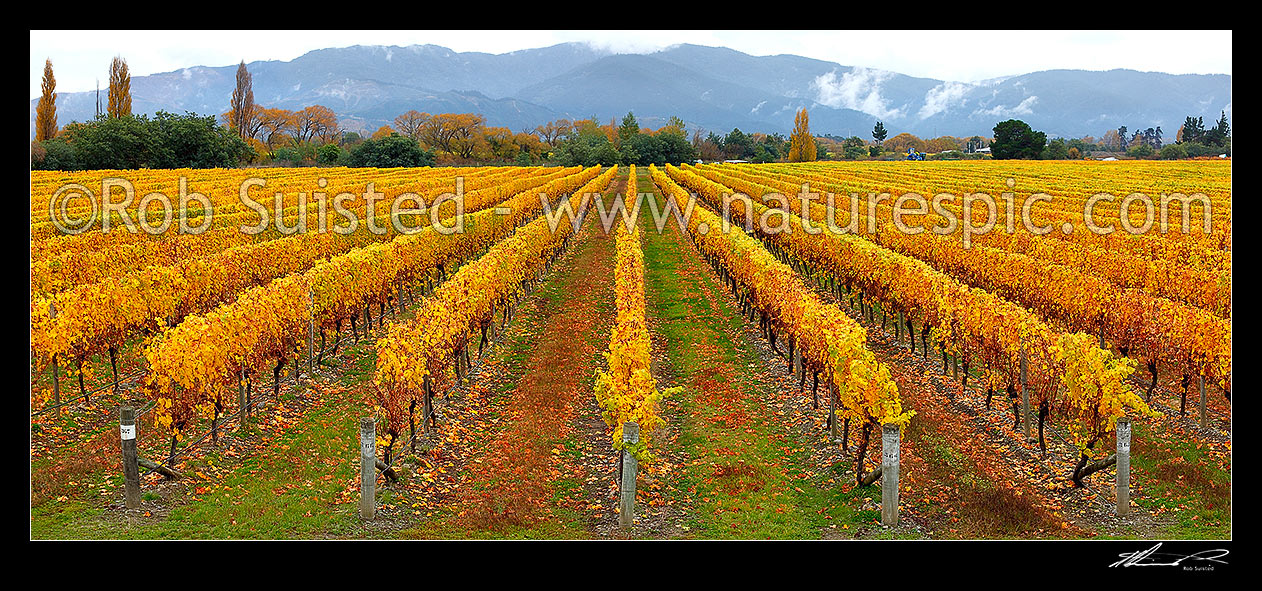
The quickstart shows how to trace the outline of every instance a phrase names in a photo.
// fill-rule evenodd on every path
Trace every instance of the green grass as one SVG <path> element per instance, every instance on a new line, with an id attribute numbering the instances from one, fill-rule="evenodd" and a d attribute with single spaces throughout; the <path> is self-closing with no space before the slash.
<path id="1" fill-rule="evenodd" d="M 688 452 L 688 466 L 674 490 L 676 503 L 692 502 L 688 536 L 697 538 L 778 539 L 816 539 L 831 529 L 832 535 L 845 536 L 873 525 L 880 512 L 859 510 L 865 499 L 879 494 L 878 488 L 860 489 L 839 485 L 847 479 L 822 470 L 823 476 L 803 478 L 814 434 L 799 435 L 781 423 L 766 402 L 773 399 L 777 387 L 753 379 L 762 363 L 756 350 L 730 335 L 742 335 L 744 322 L 717 281 L 700 261 L 692 263 L 703 270 L 697 286 L 679 275 L 688 263 L 689 247 L 669 229 L 661 235 L 647 229 L 644 241 L 647 309 L 657 321 L 655 330 L 666 342 L 670 385 L 686 386 L 674 404 L 678 412 L 673 419 L 681 433 L 676 446 Z M 718 408 L 698 384 L 743 395 L 731 405 Z M 745 416 L 745 422 L 733 428 L 723 426 L 722 416 Z M 640 192 L 653 192 L 646 170 L 640 181 Z M 715 292 L 717 307 L 700 291 L 703 286 Z M 835 483 L 825 483 L 824 475 L 835 477 Z"/>
<path id="2" fill-rule="evenodd" d="M 103 507 L 122 490 L 121 475 L 102 472 L 98 467 L 76 478 L 86 483 L 103 482 L 104 495 L 95 486 L 86 485 L 63 501 L 52 499 L 32 506 L 31 533 L 32 539 L 274 539 L 340 537 L 371 537 L 378 534 L 361 526 L 356 503 L 337 503 L 348 481 L 359 473 L 358 418 L 372 412 L 363 389 L 375 370 L 375 339 L 361 337 L 357 342 L 343 342 L 337 356 L 326 355 L 321 366 L 338 370 L 336 382 L 350 388 L 327 394 L 295 421 L 278 432 L 263 433 L 252 423 L 229 433 L 249 441 L 269 440 L 231 457 L 227 447 L 216 448 L 209 440 L 201 444 L 203 455 L 188 460 L 182 470 L 190 477 L 159 488 L 143 487 L 142 498 L 152 515 L 142 517 Z M 389 487 L 378 487 L 379 503 L 390 504 L 396 495 Z M 297 399 L 293 389 L 283 390 L 279 401 L 288 405 Z M 271 396 L 270 374 L 255 391 Z M 257 410 L 256 418 L 278 411 L 271 403 Z M 33 469 L 50 466 L 50 459 L 31 463 Z M 391 311 L 386 323 L 399 321 Z M 399 317 L 404 320 L 412 316 L 410 311 Z M 205 420 L 197 428 L 209 426 Z M 200 471 L 208 478 L 195 476 Z"/>
<path id="3" fill-rule="evenodd" d="M 1145 536 L 1169 539 L 1226 539 L 1231 537 L 1231 475 L 1193 441 L 1179 433 L 1167 433 L 1163 424 L 1137 421 L 1134 425 L 1131 461 L 1133 482 L 1140 492 L 1131 496 L 1141 511 L 1155 512 L 1162 509 L 1161 518 L 1172 520 L 1160 531 Z"/>
<path id="4" fill-rule="evenodd" d="M 207 472 L 219 467 L 228 473 L 213 483 L 191 482 L 167 494 L 165 501 L 170 511 L 143 518 L 112 515 L 83 501 L 60 505 L 49 503 L 32 509 L 32 539 L 233 539 L 244 538 L 273 539 L 360 536 L 366 533 L 360 524 L 355 503 L 336 504 L 334 500 L 348 481 L 358 473 L 358 415 L 342 399 L 309 412 L 301 423 L 265 445 L 267 452 L 250 455 L 237 464 L 217 449 L 189 463 L 186 473 Z M 150 490 L 143 499 L 153 500 L 160 495 Z M 390 502 L 389 490 L 382 492 L 383 502 Z"/>
<path id="5" fill-rule="evenodd" d="M 549 521 L 534 523 L 528 526 L 518 525 L 509 525 L 496 529 L 487 529 L 469 528 L 452 519 L 456 516 L 450 512 L 435 514 L 432 521 L 417 527 L 401 531 L 397 537 L 408 539 L 473 539 L 552 540 L 586 539 L 591 537 L 583 524 L 585 516 L 575 511 L 564 508 L 556 508 Z"/>

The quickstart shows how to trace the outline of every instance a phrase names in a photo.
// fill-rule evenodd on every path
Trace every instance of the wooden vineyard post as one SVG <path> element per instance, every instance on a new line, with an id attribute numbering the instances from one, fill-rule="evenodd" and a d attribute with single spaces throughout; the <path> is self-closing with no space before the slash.
<path id="1" fill-rule="evenodd" d="M 800 343 L 794 342 L 793 372 L 793 376 L 796 381 L 802 382 L 802 375 L 803 369 L 801 347 Z"/>
<path id="2" fill-rule="evenodd" d="M 1199 391 L 1200 395 L 1200 421 L 1202 429 L 1208 429 L 1207 398 L 1204 373 L 1202 373 L 1198 378 Z"/>
<path id="3" fill-rule="evenodd" d="M 56 355 L 54 354 L 52 358 L 53 392 L 54 405 L 60 405 L 59 369 Z M 49 301 L 49 315 L 50 319 L 56 319 L 57 311 L 54 302 Z"/>
<path id="4" fill-rule="evenodd" d="M 830 428 L 830 434 L 834 443 L 839 442 L 838 429 L 836 413 L 836 397 L 835 385 L 830 378 L 828 391 L 829 395 L 829 416 L 828 421 Z"/>
<path id="5" fill-rule="evenodd" d="M 432 386 L 430 380 L 430 375 L 425 375 L 423 385 L 423 403 L 422 407 L 423 419 L 423 432 L 428 436 L 431 432 L 431 426 L 433 422 Z"/>
<path id="6" fill-rule="evenodd" d="M 896 425 L 883 425 L 882 439 L 882 524 L 886 526 L 896 526 L 898 522 L 899 508 L 899 496 L 900 428 Z"/>
<path id="7" fill-rule="evenodd" d="M 1130 458 L 1131 423 L 1129 417 L 1123 417 L 1118 419 L 1116 426 L 1116 515 L 1124 516 L 1129 514 Z"/>
<path id="8" fill-rule="evenodd" d="M 1019 363 L 1021 398 L 1023 413 L 1022 424 L 1023 422 L 1023 433 L 1026 440 L 1030 439 L 1031 408 L 1027 383 L 1027 364 L 1025 352 L 1023 348 L 1020 355 L 1020 365 Z"/>
<path id="9" fill-rule="evenodd" d="M 136 438 L 135 410 L 131 407 L 121 407 L 120 412 L 120 437 L 125 485 L 125 504 L 128 509 L 139 509 L 141 499 Z"/>
<path id="10" fill-rule="evenodd" d="M 623 426 L 623 439 L 624 447 L 622 461 L 622 477 L 620 489 L 620 513 L 619 517 L 620 525 L 624 530 L 630 528 L 634 520 L 637 471 L 637 461 L 633 454 L 625 449 L 625 445 L 633 445 L 639 443 L 639 425 L 634 422 L 625 422 Z"/>
<path id="11" fill-rule="evenodd" d="M 901 348 L 901 336 L 902 328 L 904 323 L 904 319 L 902 310 L 899 310 L 898 317 L 896 324 L 896 346 Z"/>
<path id="12" fill-rule="evenodd" d="M 375 450 L 375 417 L 362 417 L 361 422 L 360 436 L 361 442 L 361 489 L 360 510 L 361 518 L 371 521 L 374 517 L 375 507 L 376 463 Z"/>
<path id="13" fill-rule="evenodd" d="M 54 405 L 60 405 L 59 370 L 57 359 L 55 353 L 52 359 L 53 391 L 53 401 Z"/>

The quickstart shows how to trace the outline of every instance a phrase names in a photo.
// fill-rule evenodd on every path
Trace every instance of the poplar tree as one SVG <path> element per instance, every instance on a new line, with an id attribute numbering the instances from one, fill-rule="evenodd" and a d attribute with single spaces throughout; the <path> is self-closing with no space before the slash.
<path id="1" fill-rule="evenodd" d="M 252 90 L 252 77 L 242 60 L 236 73 L 236 83 L 231 100 L 231 106 L 230 125 L 243 140 L 249 136 L 250 124 L 254 114 L 254 98 Z"/>
<path id="2" fill-rule="evenodd" d="M 814 139 L 809 130 L 809 119 L 805 108 L 799 110 L 795 118 L 795 127 L 790 139 L 790 147 L 788 157 L 789 162 L 804 162 L 815 161 L 817 156 L 817 149 Z"/>
<path id="3" fill-rule="evenodd" d="M 130 116 L 132 105 L 130 90 L 130 75 L 125 61 L 120 57 L 116 57 L 111 61 L 108 94 L 108 105 L 107 112 L 109 116 L 114 118 Z"/>
<path id="4" fill-rule="evenodd" d="M 42 82 L 42 94 L 36 109 L 36 141 L 42 141 L 53 138 L 58 130 L 56 111 L 56 97 L 55 88 L 56 84 L 50 60 L 46 59 L 45 67 Z"/>

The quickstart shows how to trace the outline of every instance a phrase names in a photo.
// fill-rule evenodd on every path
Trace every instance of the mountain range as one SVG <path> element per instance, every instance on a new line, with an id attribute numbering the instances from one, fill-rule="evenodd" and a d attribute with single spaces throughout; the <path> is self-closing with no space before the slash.
<path id="1" fill-rule="evenodd" d="M 1097 136 L 1124 125 L 1133 130 L 1159 126 L 1171 140 L 1186 116 L 1202 116 L 1208 124 L 1225 111 L 1231 118 L 1231 75 L 1177 75 L 1129 70 L 1049 70 L 976 82 L 958 82 L 915 77 L 861 66 L 850 66 L 793 55 L 753 56 L 727 48 L 682 44 L 647 54 L 615 54 L 580 42 L 499 54 L 454 51 L 434 45 L 345 47 L 314 50 L 290 61 L 248 62 L 256 104 L 297 110 L 318 103 L 335 111 L 344 129 L 370 133 L 407 110 L 482 114 L 490 125 L 524 131 L 557 118 L 616 120 L 633 111 L 642 125 L 655 128 L 677 115 L 692 128 L 724 134 L 736 127 L 744 131 L 789 134 L 798 108 L 808 109 L 813 134 L 869 137 L 874 122 L 882 120 L 891 137 L 905 131 L 922 137 L 990 135 L 995 123 L 1015 117 L 1052 137 Z M 159 110 L 217 115 L 228 110 L 237 65 L 212 67 L 198 66 L 131 79 L 133 112 L 151 114 Z M 91 120 L 95 110 L 94 92 L 57 93 L 58 123 Z M 30 100 L 32 138 L 37 99 Z"/>

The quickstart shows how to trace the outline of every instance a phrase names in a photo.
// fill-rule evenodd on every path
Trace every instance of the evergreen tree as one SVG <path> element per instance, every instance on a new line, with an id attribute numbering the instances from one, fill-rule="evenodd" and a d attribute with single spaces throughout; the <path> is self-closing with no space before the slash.
<path id="1" fill-rule="evenodd" d="M 873 128 L 872 135 L 879 149 L 881 143 L 887 138 L 887 131 L 882 122 L 878 121 Z"/>
<path id="2" fill-rule="evenodd" d="M 1215 128 L 1218 129 L 1224 138 L 1230 137 L 1230 128 L 1228 120 L 1225 115 L 1225 111 L 1220 111 L 1220 118 L 1217 122 Z"/>
<path id="3" fill-rule="evenodd" d="M 1195 117 L 1187 116 L 1183 125 L 1181 133 L 1177 139 L 1178 143 L 1188 142 L 1201 143 L 1205 131 L 1203 121 L 1203 117 Z"/>
<path id="4" fill-rule="evenodd" d="M 1206 131 L 1203 136 L 1203 143 L 1212 146 L 1221 147 L 1226 145 L 1230 134 L 1230 129 L 1224 110 L 1220 118 L 1216 123 L 1215 126 Z"/>
<path id="5" fill-rule="evenodd" d="M 993 159 L 1038 159 L 1043 152 L 1046 142 L 1046 135 L 1042 132 L 1035 132 L 1023 121 L 1013 119 L 999 123 L 993 128 L 994 140 L 991 145 Z"/>
<path id="6" fill-rule="evenodd" d="M 735 128 L 725 136 L 722 144 L 725 153 L 729 159 L 750 159 L 754 156 L 755 150 L 753 138 L 743 133 L 739 128 Z"/>
<path id="7" fill-rule="evenodd" d="M 630 139 L 639 134 L 639 127 L 636 119 L 632 112 L 628 112 L 622 120 L 617 132 L 620 147 L 628 144 Z"/>

